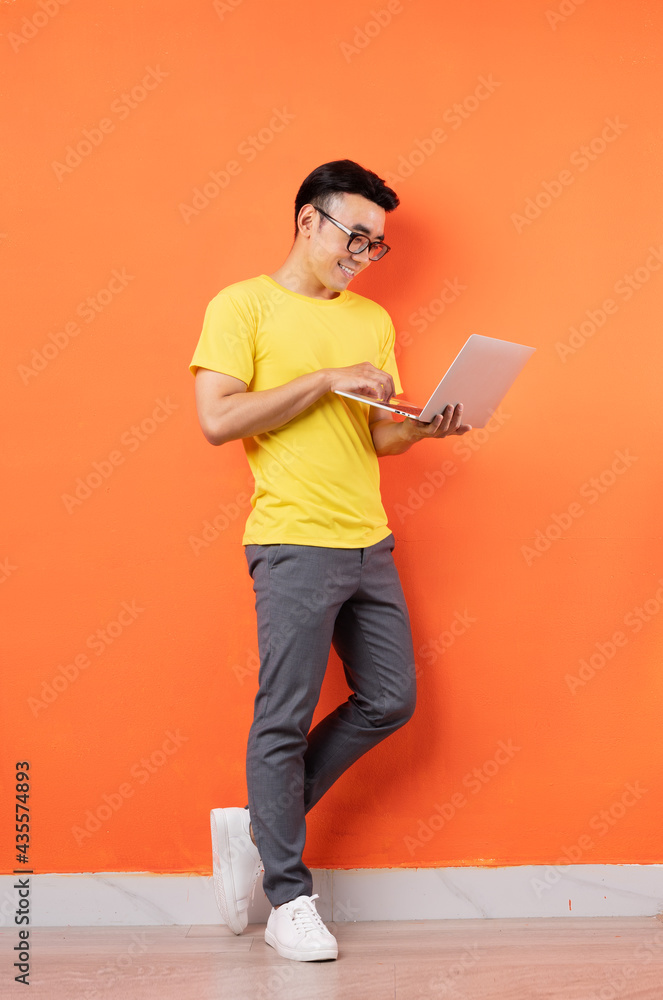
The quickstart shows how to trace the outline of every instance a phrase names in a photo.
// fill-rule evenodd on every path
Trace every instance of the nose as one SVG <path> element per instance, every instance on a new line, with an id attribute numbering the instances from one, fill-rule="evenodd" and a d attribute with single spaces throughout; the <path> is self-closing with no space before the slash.
<path id="1" fill-rule="evenodd" d="M 370 257 L 368 257 L 369 246 L 366 246 L 362 251 L 358 252 L 351 252 L 351 256 L 356 259 L 358 259 L 358 263 L 364 263 L 368 264 L 371 262 Z M 362 259 L 364 252 L 367 255 L 365 259 Z"/>

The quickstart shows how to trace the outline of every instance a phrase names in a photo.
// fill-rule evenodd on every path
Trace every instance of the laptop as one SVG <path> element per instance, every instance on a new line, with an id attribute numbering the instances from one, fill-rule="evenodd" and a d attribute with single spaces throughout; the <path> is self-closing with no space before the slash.
<path id="1" fill-rule="evenodd" d="M 483 428 L 536 348 L 480 335 L 472 334 L 465 343 L 427 402 L 422 408 L 394 397 L 384 402 L 374 397 L 342 390 L 333 390 L 339 395 L 428 423 L 449 404 L 463 403 L 462 421 L 476 428 Z"/>

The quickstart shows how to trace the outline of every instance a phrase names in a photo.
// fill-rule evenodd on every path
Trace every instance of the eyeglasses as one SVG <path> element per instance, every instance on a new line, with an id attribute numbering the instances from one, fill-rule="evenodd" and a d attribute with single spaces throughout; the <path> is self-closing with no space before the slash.
<path id="1" fill-rule="evenodd" d="M 314 206 L 318 212 L 350 237 L 347 244 L 347 250 L 353 254 L 359 254 L 368 248 L 368 256 L 370 261 L 376 261 L 382 258 L 391 249 L 386 243 L 379 241 L 371 241 L 364 235 L 354 232 L 347 228 L 318 207 Z"/>

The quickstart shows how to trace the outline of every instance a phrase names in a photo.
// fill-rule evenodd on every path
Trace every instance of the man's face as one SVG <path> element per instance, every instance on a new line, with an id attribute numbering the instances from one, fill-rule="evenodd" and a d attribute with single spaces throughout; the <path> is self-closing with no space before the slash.
<path id="1" fill-rule="evenodd" d="M 343 291 L 357 274 L 370 265 L 367 249 L 358 255 L 347 251 L 348 235 L 316 211 L 311 221 L 311 237 L 309 243 L 309 260 L 312 272 L 324 287 L 335 292 Z M 385 209 L 357 194 L 342 193 L 336 196 L 327 210 L 328 214 L 348 229 L 366 236 L 372 241 L 384 239 Z"/>

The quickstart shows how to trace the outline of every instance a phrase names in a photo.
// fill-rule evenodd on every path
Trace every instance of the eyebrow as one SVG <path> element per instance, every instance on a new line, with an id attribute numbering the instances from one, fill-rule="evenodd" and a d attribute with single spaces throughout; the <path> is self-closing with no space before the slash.
<path id="1" fill-rule="evenodd" d="M 367 227 L 360 223 L 353 227 L 351 227 L 353 232 L 361 233 L 365 235 L 370 236 L 370 231 Z M 384 239 L 384 233 L 375 238 L 374 242 L 383 241 Z"/>

